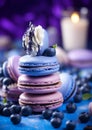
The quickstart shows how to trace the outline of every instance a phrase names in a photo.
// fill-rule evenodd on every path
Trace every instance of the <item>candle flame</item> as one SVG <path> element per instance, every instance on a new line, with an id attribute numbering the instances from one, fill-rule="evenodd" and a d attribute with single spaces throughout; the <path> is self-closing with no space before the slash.
<path id="1" fill-rule="evenodd" d="M 71 15 L 71 19 L 73 23 L 78 23 L 79 21 L 79 17 L 78 13 L 74 13 Z"/>

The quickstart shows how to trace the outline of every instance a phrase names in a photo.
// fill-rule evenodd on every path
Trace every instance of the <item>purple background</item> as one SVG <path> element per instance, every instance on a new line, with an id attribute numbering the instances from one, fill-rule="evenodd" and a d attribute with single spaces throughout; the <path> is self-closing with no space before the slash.
<path id="1" fill-rule="evenodd" d="M 52 26 L 56 27 L 56 28 L 58 32 L 59 39 L 61 42 L 60 27 L 60 21 L 62 14 L 62 12 L 63 10 L 72 8 L 78 10 L 82 7 L 86 7 L 89 9 L 89 13 L 88 17 L 90 22 L 89 31 L 88 42 L 91 43 L 92 41 L 92 0 L 0 0 L 0 34 L 6 34 L 10 35 L 13 39 L 16 39 L 21 38 L 24 32 L 28 25 L 29 21 L 32 21 L 34 25 L 38 25 L 39 24 L 43 26 L 45 28 Z"/>

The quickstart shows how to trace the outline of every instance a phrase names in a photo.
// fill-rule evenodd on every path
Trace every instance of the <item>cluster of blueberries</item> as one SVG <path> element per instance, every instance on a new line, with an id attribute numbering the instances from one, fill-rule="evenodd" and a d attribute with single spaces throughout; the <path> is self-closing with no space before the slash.
<path id="1" fill-rule="evenodd" d="M 11 122 L 16 125 L 17 123 L 18 125 L 21 121 L 21 116 L 28 116 L 34 114 L 32 111 L 31 107 L 27 106 L 22 106 L 14 104 L 10 102 L 8 102 L 4 104 L 1 103 L 0 106 L 0 115 L 7 116 L 5 117 L 10 117 Z M 53 111 L 49 109 L 45 109 L 47 110 L 42 111 L 42 118 L 50 121 L 51 125 L 55 128 L 59 128 L 61 126 L 63 118 L 64 118 L 64 113 L 60 111 L 56 110 Z M 81 112 L 79 116 L 79 119 L 81 123 L 85 123 L 89 121 L 90 120 L 90 116 L 88 112 Z M 73 113 L 75 112 L 77 108 L 75 104 L 76 103 L 70 103 L 72 102 L 68 103 L 66 106 L 66 109 L 68 113 Z M 66 127 L 68 130 L 75 129 L 76 125 L 74 121 L 70 120 L 66 121 Z"/>
<path id="2" fill-rule="evenodd" d="M 44 110 L 42 113 L 43 117 L 48 120 L 49 118 L 50 120 L 50 121 L 53 127 L 55 128 L 59 128 L 61 126 L 63 118 L 64 118 L 64 113 L 60 111 L 53 111 L 46 109 L 48 110 Z M 88 112 L 81 112 L 79 116 L 79 121 L 82 123 L 86 123 L 90 120 L 90 116 Z M 67 113 L 74 113 L 75 112 L 77 108 L 75 104 L 76 103 L 72 103 L 70 102 L 66 105 L 66 109 Z M 74 130 L 76 126 L 76 123 L 72 120 L 67 120 L 66 123 L 66 129 L 69 130 Z"/>
<path id="3" fill-rule="evenodd" d="M 1 102 L 0 107 L 0 115 L 7 116 L 5 117 L 10 117 L 11 122 L 14 124 L 19 124 L 21 120 L 21 116 L 28 116 L 32 114 L 32 110 L 31 107 L 27 106 L 21 106 L 16 104 L 10 103 L 12 102 L 8 102 L 3 104 Z"/>
<path id="4" fill-rule="evenodd" d="M 88 74 L 86 77 L 82 78 L 79 75 L 79 71 L 76 71 L 77 75 L 75 76 L 74 77 L 76 81 L 76 85 L 78 86 L 78 89 L 76 94 L 73 99 L 73 101 L 70 101 L 66 103 L 66 109 L 67 113 L 73 113 L 77 110 L 77 106 L 76 103 L 78 103 L 82 101 L 83 95 L 83 94 L 88 93 L 90 93 L 92 88 L 89 83 L 90 82 L 92 82 L 92 74 Z M 24 116 L 28 116 L 34 114 L 32 111 L 31 106 L 30 108 L 27 104 L 27 106 L 20 106 L 19 104 L 15 104 L 11 102 L 6 102 L 8 103 L 0 103 L 0 115 L 6 116 L 10 117 L 11 122 L 14 124 L 19 124 L 21 121 L 21 117 Z M 51 124 L 54 128 L 59 128 L 61 126 L 62 122 L 62 121 L 64 118 L 64 113 L 63 111 L 55 110 L 51 110 L 47 109 L 41 112 L 43 113 L 41 114 L 43 119 L 49 120 Z M 84 112 L 84 111 L 79 114 L 78 118 L 81 123 L 87 123 L 90 119 L 90 114 L 88 112 Z M 66 123 L 66 129 L 69 130 L 74 130 L 76 126 L 76 123 L 72 120 L 67 120 Z M 3 78 L 2 82 L 4 85 L 8 85 L 6 84 L 10 82 L 8 82 Z M 0 80 L 2 77 L 2 69 L 0 69 Z M 71 71 L 72 73 L 72 74 L 76 72 Z M 86 128 L 84 129 L 86 130 Z"/>

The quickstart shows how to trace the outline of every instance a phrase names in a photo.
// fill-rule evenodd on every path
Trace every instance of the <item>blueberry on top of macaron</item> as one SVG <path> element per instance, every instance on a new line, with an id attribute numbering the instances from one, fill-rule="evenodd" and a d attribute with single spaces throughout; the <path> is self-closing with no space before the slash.
<path id="1" fill-rule="evenodd" d="M 42 55 L 44 56 L 48 56 L 51 57 L 56 55 L 56 49 L 55 51 L 56 45 L 52 45 L 54 46 L 51 46 L 44 51 Z"/>

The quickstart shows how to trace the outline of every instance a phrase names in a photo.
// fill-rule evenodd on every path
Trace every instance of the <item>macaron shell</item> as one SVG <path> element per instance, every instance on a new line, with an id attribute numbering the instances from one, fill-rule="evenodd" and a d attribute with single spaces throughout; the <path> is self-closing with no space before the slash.
<path id="1" fill-rule="evenodd" d="M 7 94 L 7 100 L 11 101 L 15 101 L 18 102 L 19 97 L 21 93 L 20 94 L 16 93 L 18 94 L 10 92 L 8 93 Z"/>
<path id="2" fill-rule="evenodd" d="M 19 98 L 19 104 L 22 105 L 30 105 L 33 109 L 33 111 L 39 112 L 47 108 L 52 109 L 56 108 L 60 106 L 61 106 L 61 105 L 63 102 L 63 98 L 61 93 L 59 92 L 54 92 L 56 93 L 46 94 L 40 95 L 36 95 L 25 93 L 21 94 Z"/>
<path id="3" fill-rule="evenodd" d="M 19 90 L 17 86 L 16 84 L 15 86 L 15 83 L 13 87 L 13 83 L 11 87 L 10 86 L 7 92 L 7 99 L 10 101 L 14 101 L 18 102 L 18 100 L 21 93 L 22 95 L 22 91 Z"/>
<path id="4" fill-rule="evenodd" d="M 18 87 L 21 91 L 31 93 L 38 94 L 49 93 L 54 92 L 58 90 L 59 90 L 60 86 L 61 88 L 61 83 L 59 75 L 59 73 L 54 73 L 54 74 L 46 76 L 38 77 L 34 77 L 23 75 L 21 75 L 18 79 Z"/>
<path id="5" fill-rule="evenodd" d="M 59 64 L 58 63 L 57 59 L 54 55 L 53 57 L 41 56 L 32 57 L 31 55 L 24 55 L 26 56 L 22 56 L 19 61 L 19 66 L 28 67 L 39 67 L 43 66 L 41 67 L 45 66 L 44 67 L 48 66 L 52 65 L 50 66 L 55 65 Z"/>
<path id="6" fill-rule="evenodd" d="M 75 62 L 71 61 L 73 62 L 70 62 L 70 66 L 71 65 L 78 68 L 87 68 L 92 67 L 92 61 L 88 61 L 82 62 L 84 61 L 79 62 L 81 61 L 77 62 L 79 61 Z"/>
<path id="7" fill-rule="evenodd" d="M 24 69 L 26 68 L 19 68 L 19 70 L 21 74 L 25 74 L 29 76 L 43 76 L 55 73 L 56 72 L 59 70 L 59 65 L 56 65 L 56 66 L 42 67 L 30 68 L 32 69 L 28 68 Z"/>
<path id="8" fill-rule="evenodd" d="M 67 73 L 61 73 L 60 76 L 62 83 L 62 87 L 61 85 L 60 91 L 63 95 L 64 99 L 64 101 L 68 101 L 70 99 L 76 94 L 77 90 L 77 86 L 75 85 L 75 81 L 72 76 Z"/>
<path id="9" fill-rule="evenodd" d="M 18 70 L 18 64 L 20 56 L 13 56 L 8 59 L 7 69 L 10 76 L 14 81 L 18 81 L 17 80 L 20 74 Z"/>
<path id="10" fill-rule="evenodd" d="M 69 63 L 70 65 L 80 68 L 92 67 L 92 51 L 90 50 L 85 49 L 81 49 L 79 50 L 75 50 L 71 51 L 68 53 Z"/>
<path id="11" fill-rule="evenodd" d="M 75 61 L 92 61 L 92 51 L 90 50 L 85 49 L 82 49 L 78 50 L 74 50 L 69 52 L 68 55 L 69 59 Z"/>
<path id="12" fill-rule="evenodd" d="M 5 77 L 10 77 L 7 70 L 7 66 L 8 62 L 6 60 L 3 64 L 2 69 L 3 67 L 3 73 Z"/>
<path id="13" fill-rule="evenodd" d="M 55 73 L 47 76 L 40 76 L 42 77 L 37 76 L 39 77 L 34 77 L 25 75 L 21 75 L 18 79 L 18 84 L 22 84 L 20 85 L 24 84 L 22 85 L 28 85 L 26 84 L 31 85 L 49 85 L 54 84 L 58 82 L 60 82 L 60 78 L 59 73 Z"/>
<path id="14" fill-rule="evenodd" d="M 19 61 L 19 69 L 20 73 L 32 76 L 42 76 L 52 74 L 58 71 L 59 69 L 59 65 L 56 57 L 55 56 L 53 57 L 40 56 L 32 57 L 30 55 L 26 55 L 22 57 L 21 57 Z"/>
<path id="15" fill-rule="evenodd" d="M 7 99 L 10 101 L 14 101 L 18 102 L 19 97 L 22 92 L 19 90 L 17 89 L 19 88 L 14 88 L 16 89 L 12 89 L 8 91 L 7 95 Z"/>

